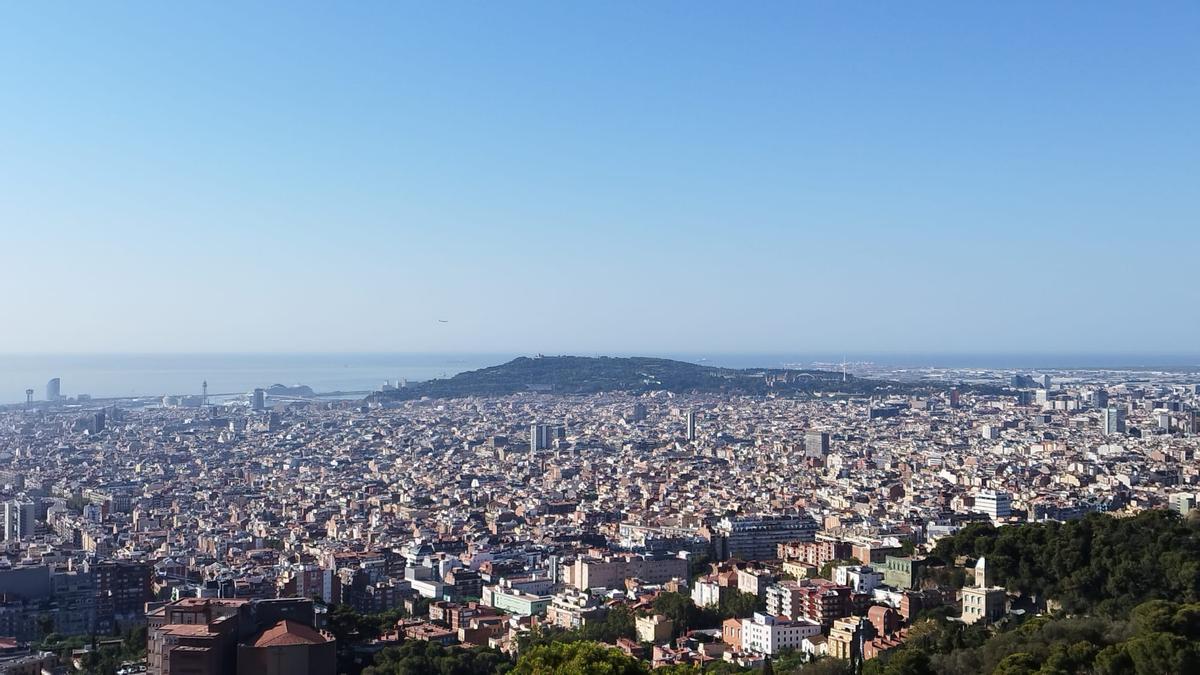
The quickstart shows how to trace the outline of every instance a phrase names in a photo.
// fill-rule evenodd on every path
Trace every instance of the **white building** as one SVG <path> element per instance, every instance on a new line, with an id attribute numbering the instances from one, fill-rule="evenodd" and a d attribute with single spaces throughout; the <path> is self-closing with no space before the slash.
<path id="1" fill-rule="evenodd" d="M 976 495 L 974 510 L 987 515 L 994 522 L 1006 519 L 1011 515 L 1011 496 L 1005 491 L 982 490 Z"/>
<path id="2" fill-rule="evenodd" d="M 691 598 L 694 604 L 700 607 L 709 607 L 716 606 L 720 603 L 721 593 L 723 589 L 715 579 L 702 579 L 697 580 L 694 585 L 691 592 Z"/>
<path id="3" fill-rule="evenodd" d="M 756 612 L 752 618 L 742 619 L 742 628 L 741 643 L 744 650 L 771 655 L 775 655 L 785 650 L 802 650 L 804 639 L 821 634 L 821 625 L 807 620 L 790 620 Z"/>
<path id="4" fill-rule="evenodd" d="M 837 584 L 848 586 L 856 593 L 870 593 L 883 583 L 883 575 L 869 566 L 863 565 L 848 565 L 834 567 L 834 580 Z"/>
<path id="5" fill-rule="evenodd" d="M 1171 510 L 1183 515 L 1187 515 L 1190 511 L 1196 507 L 1197 502 L 1195 493 L 1178 493 L 1169 496 L 1168 500 Z"/>

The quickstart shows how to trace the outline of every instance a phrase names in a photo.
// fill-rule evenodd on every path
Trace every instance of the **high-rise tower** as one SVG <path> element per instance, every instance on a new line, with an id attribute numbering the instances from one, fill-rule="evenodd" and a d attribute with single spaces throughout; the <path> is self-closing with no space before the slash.
<path id="1" fill-rule="evenodd" d="M 1102 415 L 1102 424 L 1103 434 L 1110 435 L 1124 434 L 1126 431 L 1126 412 L 1123 408 L 1109 407 L 1103 410 Z"/>

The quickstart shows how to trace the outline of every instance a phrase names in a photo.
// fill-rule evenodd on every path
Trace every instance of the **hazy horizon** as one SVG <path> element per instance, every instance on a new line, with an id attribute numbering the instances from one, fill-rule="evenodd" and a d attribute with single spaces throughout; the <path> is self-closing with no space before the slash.
<path id="1" fill-rule="evenodd" d="M 567 4 L 526 2 L 455 7 L 379 3 L 224 6 L 134 2 L 98 5 L 8 5 L 0 13 L 0 123 L 5 161 L 0 163 L 0 279 L 6 285 L 0 353 L 972 353 L 1190 353 L 1200 326 L 1190 292 L 1200 235 L 1200 72 L 1200 5 L 1107 3 L 904 6 L 656 3 Z"/>
<path id="2" fill-rule="evenodd" d="M 206 381 L 211 395 L 238 394 L 277 383 L 310 385 L 318 392 L 377 390 L 383 382 L 404 379 L 415 382 L 498 365 L 518 356 L 533 356 L 533 353 L 408 353 L 339 354 L 329 353 L 286 354 L 277 352 L 256 354 L 61 354 L 22 355 L 0 354 L 0 405 L 24 402 L 26 388 L 33 388 L 36 401 L 43 399 L 46 381 L 60 377 L 62 394 L 71 397 L 82 394 L 98 397 L 160 396 L 170 394 L 198 394 Z M 645 356 L 676 359 L 706 365 L 736 368 L 810 367 L 818 363 L 832 369 L 845 358 L 852 372 L 857 370 L 925 368 L 1015 370 L 1034 372 L 1063 369 L 1096 370 L 1129 368 L 1190 373 L 1200 370 L 1200 355 L 915 354 L 846 353 L 695 354 L 677 353 L 603 354 L 607 356 Z M 575 353 L 579 356 L 600 356 L 594 353 Z"/>
<path id="3" fill-rule="evenodd" d="M 751 351 L 716 351 L 650 350 L 628 351 L 560 350 L 537 351 L 529 350 L 497 351 L 481 350 L 448 351 L 442 350 L 407 351 L 381 350 L 343 351 L 339 350 L 301 351 L 274 350 L 268 351 L 146 351 L 0 352 L 0 357 L 72 358 L 77 357 L 223 357 L 227 356 L 244 357 L 271 356 L 295 357 L 314 356 L 506 356 L 513 358 L 521 356 L 648 357 L 681 358 L 688 357 L 727 356 L 743 357 L 820 356 L 832 358 L 876 356 L 887 357 L 951 357 L 955 358 L 979 356 L 988 357 L 1069 357 L 1073 359 L 1085 359 L 1089 357 L 1119 358 L 1123 357 L 1150 358 L 1158 356 L 1174 359 L 1200 359 L 1200 351 L 1005 351 L 1001 350 L 989 351 L 954 350 L 934 351 L 867 350 L 842 352 L 815 350 Z"/>

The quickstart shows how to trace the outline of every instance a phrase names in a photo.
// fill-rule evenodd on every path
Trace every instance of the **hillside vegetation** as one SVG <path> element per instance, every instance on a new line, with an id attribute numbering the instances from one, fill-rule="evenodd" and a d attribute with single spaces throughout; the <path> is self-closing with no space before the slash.
<path id="1" fill-rule="evenodd" d="M 376 399 L 400 400 L 424 397 L 451 398 L 470 396 L 494 396 L 533 391 L 566 394 L 584 394 L 617 391 L 636 392 L 656 391 L 724 393 L 758 395 L 770 394 L 841 393 L 852 395 L 916 393 L 935 390 L 923 385 L 859 378 L 832 371 L 789 369 L 734 369 L 702 365 L 669 359 L 642 357 L 620 357 L 540 356 L 518 358 L 501 365 L 466 372 L 447 378 L 414 383 L 407 387 L 377 394 Z"/>

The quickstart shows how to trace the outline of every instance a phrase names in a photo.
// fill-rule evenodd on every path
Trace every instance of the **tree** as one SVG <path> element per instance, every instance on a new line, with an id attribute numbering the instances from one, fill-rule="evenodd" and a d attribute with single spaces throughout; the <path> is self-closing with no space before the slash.
<path id="1" fill-rule="evenodd" d="M 1138 632 L 1158 632 L 1170 630 L 1177 607 L 1174 603 L 1163 600 L 1153 600 L 1139 605 L 1130 612 L 1130 617 Z"/>
<path id="2" fill-rule="evenodd" d="M 850 661 L 846 660 L 829 657 L 825 657 L 805 664 L 801 666 L 789 669 L 789 675 L 854 675 L 855 671 Z"/>
<path id="3" fill-rule="evenodd" d="M 145 654 L 148 636 L 148 626 L 142 625 L 130 629 L 125 635 L 123 641 L 123 648 L 127 654 L 136 656 Z"/>
<path id="4" fill-rule="evenodd" d="M 1183 636 L 1192 640 L 1196 640 L 1200 639 L 1200 602 L 1181 606 L 1176 612 L 1172 618 L 1172 632 Z"/>
<path id="5" fill-rule="evenodd" d="M 357 672 L 363 665 L 361 655 L 355 651 L 355 646 L 368 642 L 391 630 L 399 618 L 405 614 L 403 608 L 398 608 L 377 614 L 367 615 L 358 613 L 349 605 L 340 604 L 332 606 L 327 614 L 327 629 L 335 636 L 339 672 Z"/>
<path id="6" fill-rule="evenodd" d="M 387 648 L 377 655 L 373 664 L 363 671 L 363 675 L 423 675 L 429 673 L 441 673 L 447 675 L 499 675 L 511 668 L 511 661 L 498 651 L 479 648 L 469 649 L 444 647 L 436 643 L 413 640 L 396 647 Z"/>
<path id="7" fill-rule="evenodd" d="M 773 668 L 776 672 L 789 673 L 798 670 L 805 665 L 808 658 L 808 655 L 801 651 L 793 649 L 784 649 L 777 652 L 772 662 Z"/>
<path id="8" fill-rule="evenodd" d="M 1071 645 L 1059 644 L 1054 645 L 1050 654 L 1042 664 L 1038 675 L 1070 675 L 1088 670 L 1093 662 L 1098 651 L 1098 646 L 1085 641 L 1080 641 Z"/>
<path id="9" fill-rule="evenodd" d="M 580 637 L 585 640 L 600 642 L 613 643 L 620 638 L 627 638 L 632 639 L 636 636 L 635 619 L 633 614 L 627 607 L 617 606 L 610 609 L 606 616 L 601 621 L 588 621 L 578 632 Z"/>
<path id="10" fill-rule="evenodd" d="M 560 642 L 535 646 L 520 656 L 512 673 L 516 675 L 647 675 L 650 671 L 645 663 L 629 656 L 619 650 L 593 642 L 581 641 L 569 643 Z"/>
<path id="11" fill-rule="evenodd" d="M 1092 514 L 1080 520 L 1065 522 L 1032 523 L 1000 528 L 980 523 L 969 524 L 955 535 L 938 540 L 933 556 L 948 562 L 959 556 L 975 557 L 986 556 L 997 583 L 1017 592 L 1060 600 L 1065 610 L 1072 613 L 1100 613 L 1116 617 L 1123 616 L 1139 603 L 1158 598 L 1200 603 L 1200 523 L 1185 520 L 1170 511 L 1150 509 L 1131 518 L 1116 518 L 1103 514 Z"/>
<path id="12" fill-rule="evenodd" d="M 718 605 L 718 619 L 750 617 L 754 612 L 765 610 L 765 601 L 754 594 L 742 592 L 730 588 L 727 593 L 723 594 Z"/>
<path id="13" fill-rule="evenodd" d="M 908 647 L 895 650 L 886 656 L 867 661 L 863 671 L 865 675 L 934 675 L 936 671 L 932 667 L 929 655 L 923 649 Z"/>
<path id="14" fill-rule="evenodd" d="M 1038 671 L 1041 665 L 1038 659 L 1031 654 L 1022 652 L 1007 655 L 996 667 L 992 672 L 992 675 L 1032 675 Z"/>
<path id="15" fill-rule="evenodd" d="M 652 602 L 655 612 L 664 615 L 674 623 L 676 635 L 680 635 L 697 625 L 701 621 L 702 613 L 698 607 L 694 604 L 689 596 L 675 592 L 663 592 Z"/>
<path id="16" fill-rule="evenodd" d="M 1139 636 L 1123 644 L 1124 651 L 1130 656 L 1136 675 L 1156 675 L 1162 673 L 1194 673 L 1200 671 L 1200 662 L 1195 647 L 1183 637 L 1166 633 L 1151 633 Z"/>
<path id="17" fill-rule="evenodd" d="M 704 671 L 700 667 L 693 664 L 673 664 L 658 668 L 653 671 L 654 675 L 703 675 Z"/>
<path id="18" fill-rule="evenodd" d="M 328 630 L 335 636 L 339 645 L 349 645 L 355 642 L 364 642 L 377 638 L 381 633 L 377 622 L 357 612 L 350 605 L 340 604 L 335 606 L 327 615 Z"/>
<path id="19" fill-rule="evenodd" d="M 1132 660 L 1123 645 L 1110 645 L 1097 654 L 1092 670 L 1098 675 L 1123 675 L 1133 672 L 1134 668 Z"/>

